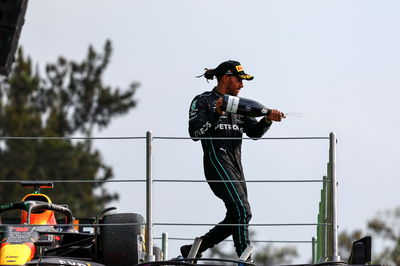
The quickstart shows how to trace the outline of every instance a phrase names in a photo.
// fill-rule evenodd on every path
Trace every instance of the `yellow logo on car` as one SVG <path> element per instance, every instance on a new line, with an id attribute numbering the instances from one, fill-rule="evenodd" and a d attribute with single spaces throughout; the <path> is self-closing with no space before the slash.
<path id="1" fill-rule="evenodd" d="M 0 250 L 0 265 L 24 265 L 33 258 L 33 253 L 34 255 L 33 249 L 35 249 L 34 245 L 30 246 L 25 244 L 8 244 L 8 243 L 4 245 L 3 244 Z"/>

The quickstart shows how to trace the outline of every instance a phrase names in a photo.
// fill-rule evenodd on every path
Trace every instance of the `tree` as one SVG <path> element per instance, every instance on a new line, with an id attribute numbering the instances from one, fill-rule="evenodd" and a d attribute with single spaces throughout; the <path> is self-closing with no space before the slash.
<path id="1" fill-rule="evenodd" d="M 9 77 L 0 79 L 0 136 L 17 137 L 25 136 L 36 137 L 69 137 L 81 134 L 86 137 L 91 137 L 95 128 L 101 130 L 107 127 L 113 118 L 126 114 L 136 106 L 136 101 L 133 97 L 139 84 L 134 82 L 125 90 L 105 85 L 102 79 L 105 71 L 109 63 L 112 52 L 112 46 L 110 41 L 105 42 L 103 53 L 96 52 L 93 47 L 89 46 L 86 58 L 79 62 L 60 57 L 57 61 L 46 65 L 44 78 L 39 72 L 38 67 L 34 70 L 31 58 L 24 55 L 23 50 L 19 49 L 14 67 Z M 77 217 L 92 216 L 100 210 L 108 203 L 118 199 L 118 195 L 110 193 L 104 188 L 104 182 L 112 178 L 113 174 L 112 168 L 104 163 L 99 151 L 93 148 L 90 139 L 83 140 L 19 140 L 7 139 L 0 142 L 0 175 L 3 180 L 72 180 L 89 180 L 97 182 L 75 183 L 57 183 L 54 191 L 46 191 L 52 198 L 54 203 L 68 204 Z M 28 190 L 19 188 L 19 184 L 8 183 L 0 185 L 0 204 L 19 200 Z"/>
<path id="2" fill-rule="evenodd" d="M 365 233 L 360 230 L 356 230 L 351 233 L 345 231 L 340 234 L 339 239 L 339 248 L 342 252 L 341 257 L 348 258 L 351 250 L 351 243 L 366 235 L 371 235 L 373 240 L 372 246 L 375 253 L 372 257 L 372 263 L 392 266 L 400 265 L 400 207 L 398 207 L 393 209 L 380 212 L 367 222 L 367 229 Z"/>
<path id="3" fill-rule="evenodd" d="M 378 213 L 373 219 L 368 222 L 368 229 L 370 230 L 381 245 L 380 247 L 381 251 L 377 257 L 379 263 L 387 265 L 400 265 L 400 207 L 398 207 L 393 209 Z"/>
<path id="4" fill-rule="evenodd" d="M 347 260 L 350 256 L 351 251 L 353 243 L 363 237 L 363 234 L 361 230 L 356 230 L 352 232 L 348 232 L 345 230 L 340 233 L 338 237 L 339 255 L 342 260 Z"/>
<path id="5" fill-rule="evenodd" d="M 298 257 L 298 253 L 295 247 L 291 246 L 274 247 L 272 244 L 267 244 L 257 252 L 254 258 L 255 263 L 258 265 L 271 265 L 290 264 L 294 258 Z"/>

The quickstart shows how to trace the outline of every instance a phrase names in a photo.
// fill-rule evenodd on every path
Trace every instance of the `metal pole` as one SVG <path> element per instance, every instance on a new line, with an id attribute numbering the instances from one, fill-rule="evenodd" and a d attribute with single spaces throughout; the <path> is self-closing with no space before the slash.
<path id="1" fill-rule="evenodd" d="M 166 261 L 168 257 L 168 233 L 164 232 L 162 235 L 162 260 Z"/>
<path id="2" fill-rule="evenodd" d="M 329 158 L 330 162 L 330 167 L 329 169 L 332 183 L 331 184 L 332 209 L 332 219 L 331 224 L 332 224 L 331 228 L 332 232 L 332 248 L 331 252 L 332 256 L 328 259 L 334 262 L 341 261 L 338 252 L 338 236 L 337 207 L 337 189 L 336 166 L 336 147 L 337 141 L 335 132 L 330 132 L 330 154 Z"/>
<path id="3" fill-rule="evenodd" d="M 316 242 L 316 238 L 314 237 L 312 237 L 312 241 L 311 245 L 312 251 L 312 263 L 315 264 L 317 263 L 316 252 L 317 245 Z"/>
<path id="4" fill-rule="evenodd" d="M 329 161 L 328 166 L 328 175 L 327 177 L 330 182 L 323 184 L 326 186 L 325 193 L 325 197 L 326 199 L 324 209 L 325 207 L 325 215 L 324 220 L 325 218 L 325 223 L 327 223 L 331 225 L 329 227 L 325 227 L 324 234 L 324 241 L 325 239 L 324 248 L 324 256 L 322 261 L 320 262 L 325 262 L 332 258 L 334 254 L 333 251 L 333 227 L 332 223 L 333 219 L 333 207 L 332 186 L 333 186 L 330 167 L 331 167 L 331 163 Z"/>
<path id="5" fill-rule="evenodd" d="M 155 261 L 155 257 L 153 254 L 153 207 L 153 175 L 152 171 L 153 147 L 153 139 L 152 132 L 148 131 L 146 134 L 146 219 L 147 223 L 146 230 L 146 254 L 145 258 L 146 262 Z"/>

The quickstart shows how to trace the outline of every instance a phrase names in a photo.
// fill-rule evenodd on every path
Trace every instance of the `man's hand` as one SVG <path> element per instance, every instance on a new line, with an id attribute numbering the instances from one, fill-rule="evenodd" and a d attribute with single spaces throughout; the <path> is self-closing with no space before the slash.
<path id="1" fill-rule="evenodd" d="M 275 121 L 280 122 L 283 118 L 287 117 L 283 113 L 277 110 L 273 109 L 269 110 L 271 111 L 269 115 L 267 116 L 265 116 L 266 121 L 268 122 Z"/>
<path id="2" fill-rule="evenodd" d="M 221 115 L 225 114 L 224 113 L 224 111 L 222 111 L 221 107 L 223 103 L 223 98 L 218 98 L 220 99 L 217 99 L 215 106 L 215 110 Z"/>

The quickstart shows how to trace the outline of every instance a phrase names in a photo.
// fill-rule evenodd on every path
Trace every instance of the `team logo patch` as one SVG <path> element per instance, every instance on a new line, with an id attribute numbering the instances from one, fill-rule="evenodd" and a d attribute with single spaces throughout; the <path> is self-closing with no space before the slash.
<path id="1" fill-rule="evenodd" d="M 244 71 L 242 66 L 240 65 L 236 66 L 237 73 L 238 72 Z"/>
<path id="2" fill-rule="evenodd" d="M 193 111 L 197 110 L 196 109 L 196 106 L 197 100 L 195 100 L 192 102 L 191 109 Z"/>

